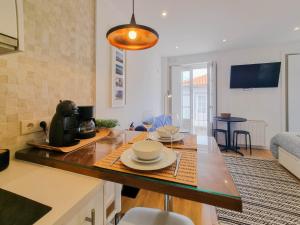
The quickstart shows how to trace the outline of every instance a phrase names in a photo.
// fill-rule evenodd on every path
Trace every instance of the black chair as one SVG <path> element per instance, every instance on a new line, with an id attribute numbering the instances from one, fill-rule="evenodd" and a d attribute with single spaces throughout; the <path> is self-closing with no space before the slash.
<path id="1" fill-rule="evenodd" d="M 227 130 L 221 129 L 220 129 L 216 128 L 218 129 L 213 129 L 213 135 L 216 140 L 217 144 L 218 143 L 218 133 L 220 133 L 224 134 L 225 142 L 225 146 L 220 144 L 218 144 L 221 148 L 222 147 L 228 146 L 228 139 Z"/>
<path id="2" fill-rule="evenodd" d="M 251 137 L 251 136 L 250 132 L 242 130 L 235 130 L 233 133 L 233 145 L 237 151 L 238 147 L 238 136 L 240 135 L 244 135 L 245 139 L 245 146 L 246 150 L 248 149 L 247 136 L 249 139 L 250 155 L 252 155 Z"/>
<path id="3" fill-rule="evenodd" d="M 228 137 L 227 130 L 223 129 L 219 129 L 218 126 L 218 122 L 216 118 L 213 118 L 212 129 L 212 134 L 218 144 L 218 133 L 224 134 L 225 144 L 226 146 L 219 144 L 217 145 L 220 147 L 224 147 L 228 146 Z"/>

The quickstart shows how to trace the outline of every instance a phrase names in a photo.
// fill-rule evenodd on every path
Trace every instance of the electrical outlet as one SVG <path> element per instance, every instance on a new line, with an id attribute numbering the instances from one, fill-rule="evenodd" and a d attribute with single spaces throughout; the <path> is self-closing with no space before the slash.
<path id="1" fill-rule="evenodd" d="M 21 134 L 24 135 L 33 133 L 42 131 L 42 128 L 40 126 L 40 121 L 38 120 L 22 120 L 21 123 Z"/>
<path id="2" fill-rule="evenodd" d="M 21 123 L 21 134 L 24 135 L 42 131 L 42 128 L 40 126 L 40 121 L 42 120 L 22 120 Z"/>

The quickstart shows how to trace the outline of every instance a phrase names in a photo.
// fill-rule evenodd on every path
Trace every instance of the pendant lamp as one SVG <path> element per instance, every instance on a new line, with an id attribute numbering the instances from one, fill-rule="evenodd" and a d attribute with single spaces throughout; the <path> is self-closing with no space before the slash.
<path id="1" fill-rule="evenodd" d="M 140 50 L 150 48 L 155 45 L 158 41 L 159 37 L 159 34 L 153 29 L 147 26 L 137 24 L 135 20 L 134 9 L 134 0 L 133 1 L 133 11 L 130 23 L 128 24 L 119 25 L 112 28 L 107 32 L 106 37 L 111 45 L 112 45 L 118 48 L 128 50 Z"/>

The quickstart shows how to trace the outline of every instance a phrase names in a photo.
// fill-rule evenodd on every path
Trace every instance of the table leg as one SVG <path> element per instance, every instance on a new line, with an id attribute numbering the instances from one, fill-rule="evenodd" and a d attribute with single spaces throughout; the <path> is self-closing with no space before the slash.
<path id="1" fill-rule="evenodd" d="M 165 194 L 164 197 L 164 210 L 167 211 L 172 211 L 173 209 L 173 201 L 172 196 L 170 196 L 167 194 Z"/>
<path id="2" fill-rule="evenodd" d="M 228 141 L 227 146 L 228 144 L 227 148 L 230 149 L 231 149 L 231 127 L 230 122 L 227 122 L 227 126 L 228 138 L 227 136 L 228 140 L 226 141 Z"/>

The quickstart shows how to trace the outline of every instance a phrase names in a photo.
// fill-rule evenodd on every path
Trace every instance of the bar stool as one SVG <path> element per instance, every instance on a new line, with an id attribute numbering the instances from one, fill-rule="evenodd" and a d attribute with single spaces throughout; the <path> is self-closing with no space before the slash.
<path id="1" fill-rule="evenodd" d="M 194 225 L 194 223 L 188 218 L 182 215 L 173 212 L 163 211 L 156 209 L 140 207 L 136 207 L 129 210 L 120 221 L 117 225 Z"/>
<path id="2" fill-rule="evenodd" d="M 227 130 L 218 128 L 218 121 L 216 117 L 213 118 L 212 127 L 212 134 L 218 144 L 218 132 L 219 133 L 224 134 L 225 144 L 225 146 L 224 146 L 220 144 L 219 143 L 218 146 L 223 147 L 228 146 L 228 137 Z"/>
<path id="3" fill-rule="evenodd" d="M 225 145 L 228 146 L 228 139 L 227 130 L 221 129 L 213 129 L 213 135 L 215 138 L 218 144 L 218 133 L 220 133 L 224 134 L 225 141 Z M 221 145 L 219 144 L 219 146 L 223 146 Z"/>
<path id="4" fill-rule="evenodd" d="M 233 145 L 237 151 L 238 147 L 238 136 L 240 135 L 244 135 L 245 139 L 245 144 L 246 150 L 248 149 L 247 138 L 248 136 L 249 140 L 250 154 L 251 156 L 252 154 L 251 138 L 251 136 L 250 132 L 242 130 L 235 130 L 233 133 Z"/>

